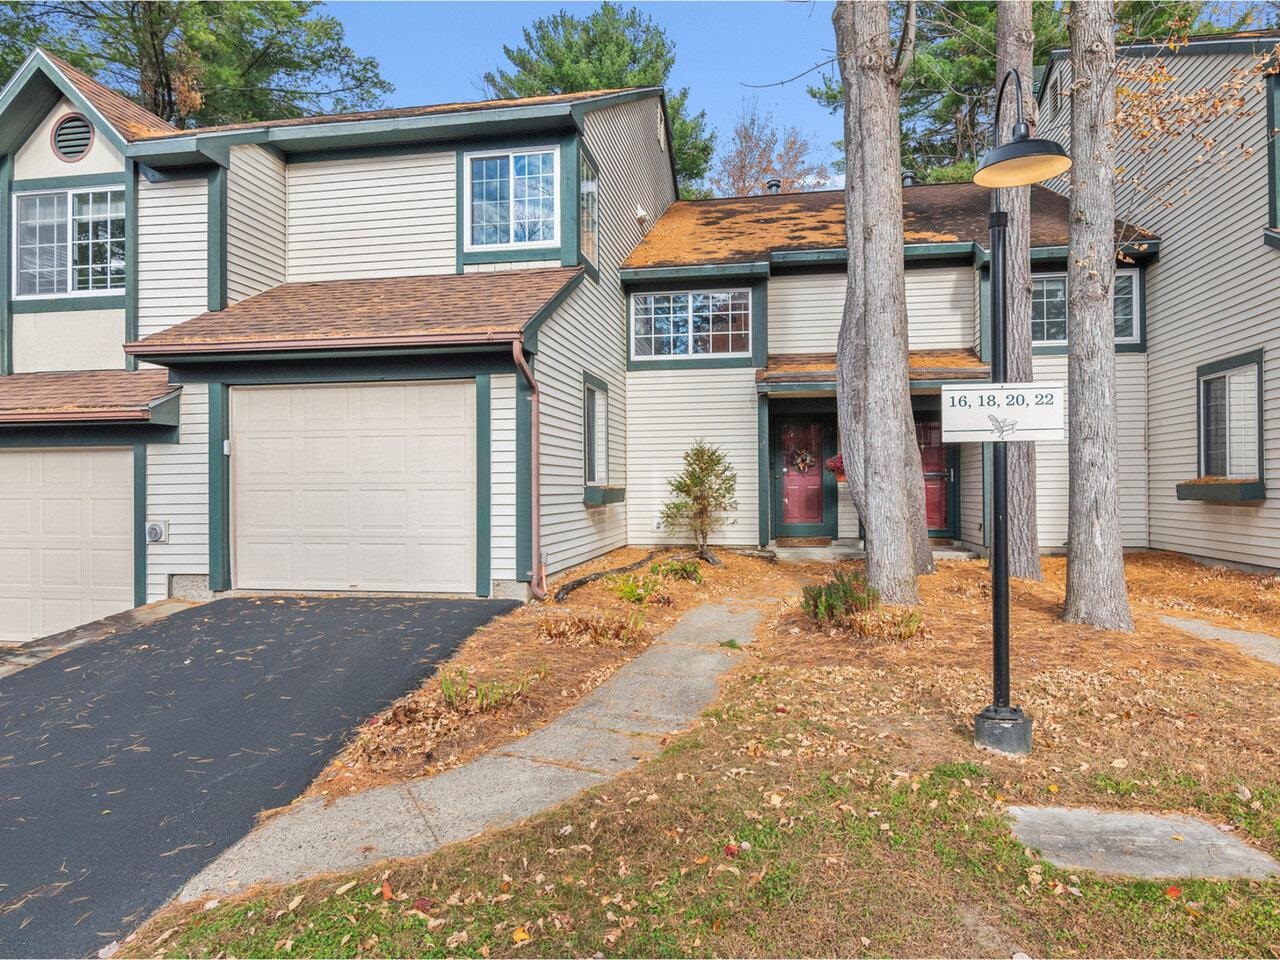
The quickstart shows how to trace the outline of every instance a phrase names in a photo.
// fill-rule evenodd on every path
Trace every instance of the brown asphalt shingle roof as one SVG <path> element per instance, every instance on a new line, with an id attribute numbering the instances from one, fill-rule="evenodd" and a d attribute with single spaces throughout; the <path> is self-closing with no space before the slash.
<path id="1" fill-rule="evenodd" d="M 484 273 L 285 283 L 216 312 L 208 312 L 125 347 L 127 353 L 141 356 L 179 353 L 309 349 L 518 341 L 525 326 L 581 273 L 579 266 Z"/>
<path id="2" fill-rule="evenodd" d="M 415 106 L 327 115 L 318 115 L 262 121 L 253 121 L 180 130 L 172 129 L 147 135 L 146 139 L 174 136 L 243 130 L 404 118 L 460 112 L 491 110 L 503 108 L 581 102 L 604 96 L 647 88 L 617 88 L 559 94 L 552 94 L 519 98 Z"/>
<path id="3" fill-rule="evenodd" d="M 180 386 L 169 384 L 167 370 L 149 369 L 136 371 L 106 370 L 14 374 L 0 378 L 0 422 L 23 423 L 96 421 L 110 420 L 144 422 L 151 419 L 151 404 L 180 391 Z"/>
<path id="4" fill-rule="evenodd" d="M 985 380 L 989 375 L 990 367 L 981 361 L 976 352 L 966 349 L 949 350 L 913 350 L 909 352 L 909 379 L 914 380 Z M 829 383 L 836 379 L 836 354 L 824 354 L 789 354 L 768 356 L 766 367 L 757 371 L 756 380 L 760 383 Z"/>
<path id="5" fill-rule="evenodd" d="M 680 202 L 672 203 L 622 267 L 635 268 L 766 262 L 772 252 L 840 248 L 846 245 L 843 192 L 839 190 Z M 989 190 L 970 183 L 916 185 L 903 190 L 904 244 L 967 242 L 988 243 Z M 1032 247 L 1066 246 L 1069 232 L 1069 200 L 1043 186 L 1032 187 Z M 1117 237 L 1154 239 L 1154 234 L 1117 221 Z"/>
<path id="6" fill-rule="evenodd" d="M 110 89 L 58 57 L 42 49 L 41 52 L 126 140 L 132 141 L 151 136 L 171 135 L 180 132 L 166 121 L 146 110 L 126 97 Z"/>

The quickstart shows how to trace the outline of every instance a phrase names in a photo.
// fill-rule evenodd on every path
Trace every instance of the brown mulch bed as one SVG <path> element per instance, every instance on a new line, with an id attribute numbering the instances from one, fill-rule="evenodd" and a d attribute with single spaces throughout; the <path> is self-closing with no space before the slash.
<path id="1" fill-rule="evenodd" d="M 621 600 L 608 576 L 573 591 L 563 603 L 533 601 L 481 628 L 422 686 L 361 725 L 334 760 L 303 794 L 331 800 L 379 785 L 435 775 L 524 736 L 568 710 L 641 651 L 691 607 L 718 599 L 768 592 L 777 567 L 762 559 L 720 550 L 721 567 L 701 564 L 703 583 L 668 578 L 643 604 Z M 624 548 L 565 572 L 549 585 L 549 597 L 562 584 L 590 573 L 627 566 L 648 555 L 645 549 Z M 475 694 L 461 704 L 446 697 L 440 678 L 480 691 L 501 692 L 503 701 L 497 708 L 482 709 Z M 687 551 L 670 550 L 654 559 L 687 558 Z M 602 623 L 609 629 L 589 630 L 591 623 Z"/>

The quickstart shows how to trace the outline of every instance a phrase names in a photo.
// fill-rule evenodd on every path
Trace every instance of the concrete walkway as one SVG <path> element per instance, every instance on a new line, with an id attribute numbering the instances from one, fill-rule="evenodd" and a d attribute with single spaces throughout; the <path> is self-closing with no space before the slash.
<path id="1" fill-rule="evenodd" d="M 1280 638 L 1266 633 L 1241 630 L 1222 626 L 1201 620 L 1165 615 L 1161 615 L 1160 620 L 1169 625 L 1206 639 L 1217 639 L 1233 644 L 1246 654 L 1280 666 Z"/>
<path id="2" fill-rule="evenodd" d="M 386 858 L 421 856 L 490 828 L 511 824 L 558 804 L 658 753 L 662 734 L 687 727 L 714 700 L 720 678 L 742 655 L 722 643 L 749 644 L 760 614 L 754 611 L 707 604 L 694 610 L 574 708 L 531 735 L 454 770 L 426 779 L 376 788 L 326 804 L 322 798 L 309 798 L 251 832 L 190 881 L 179 894 L 180 901 L 233 892 L 256 883 L 287 883 L 320 873 L 358 869 Z"/>
<path id="3" fill-rule="evenodd" d="M 1009 806 L 1014 834 L 1023 845 L 1037 849 L 1054 865 L 1065 868 L 1084 869 L 1104 874 L 1153 879 L 1180 878 L 1230 879 L 1264 879 L 1280 875 L 1280 862 L 1203 820 L 1189 816 L 1101 811 L 1083 808 Z"/>

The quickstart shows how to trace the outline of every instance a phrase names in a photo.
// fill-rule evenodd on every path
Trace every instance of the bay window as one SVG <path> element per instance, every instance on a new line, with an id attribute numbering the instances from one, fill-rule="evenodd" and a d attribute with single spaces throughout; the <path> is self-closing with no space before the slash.
<path id="1" fill-rule="evenodd" d="M 1034 274 L 1032 280 L 1032 341 L 1034 345 L 1051 346 L 1063 346 L 1067 342 L 1068 295 L 1066 274 Z M 1139 293 L 1136 270 L 1117 270 L 1113 290 L 1115 330 L 1116 343 L 1137 343 L 1141 342 Z"/>
<path id="2" fill-rule="evenodd" d="M 69 190 L 19 194 L 14 197 L 15 292 L 18 297 L 55 295 L 123 290 L 125 283 L 125 225 L 124 192 L 121 187 L 78 191 Z"/>
<path id="3" fill-rule="evenodd" d="M 640 294 L 632 295 L 632 355 L 635 360 L 672 358 L 749 356 L 751 352 L 751 321 L 750 292 L 746 290 L 698 291 Z"/>
<path id="4" fill-rule="evenodd" d="M 558 187 L 559 173 L 559 152 L 555 146 L 535 149 L 478 154 L 468 154 L 465 158 L 467 202 L 466 206 L 465 245 L 467 249 L 481 249 L 555 246 L 559 241 L 557 229 L 559 205 Z"/>

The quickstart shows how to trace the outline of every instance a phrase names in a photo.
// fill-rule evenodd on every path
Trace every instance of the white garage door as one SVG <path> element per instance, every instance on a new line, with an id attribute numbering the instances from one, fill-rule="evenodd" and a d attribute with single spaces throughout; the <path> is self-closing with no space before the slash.
<path id="1" fill-rule="evenodd" d="M 475 383 L 430 381 L 274 387 L 236 387 L 231 389 L 233 581 L 242 589 L 345 590 L 475 593 L 476 576 Z"/>
<path id="2" fill-rule="evenodd" d="M 133 516 L 132 449 L 60 448 L 0 451 L 0 640 L 23 641 L 52 634 L 133 607 Z"/>

